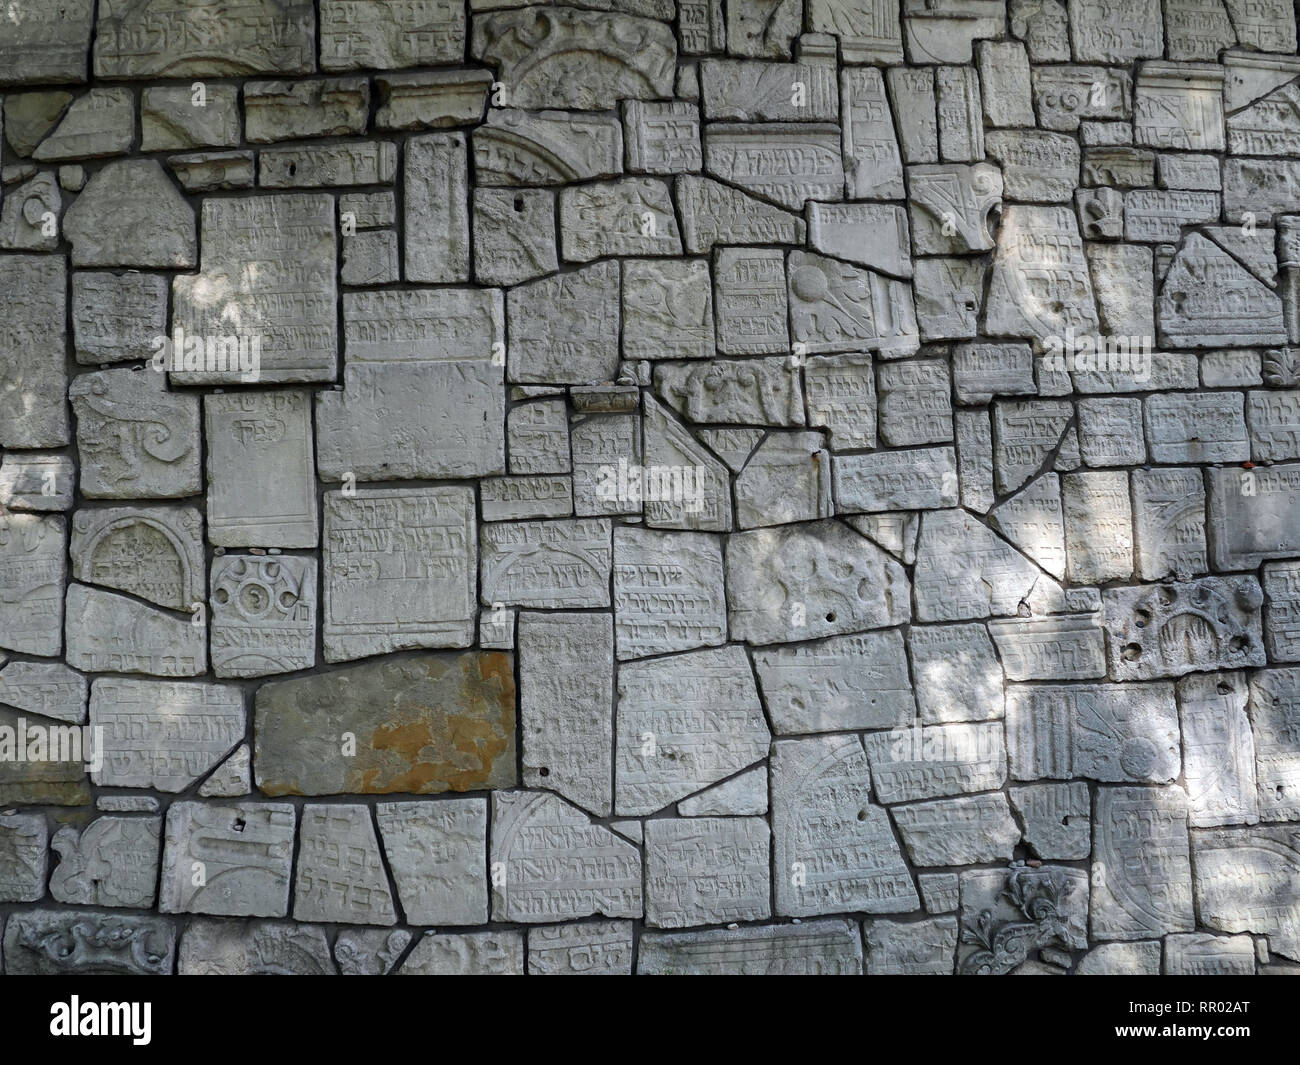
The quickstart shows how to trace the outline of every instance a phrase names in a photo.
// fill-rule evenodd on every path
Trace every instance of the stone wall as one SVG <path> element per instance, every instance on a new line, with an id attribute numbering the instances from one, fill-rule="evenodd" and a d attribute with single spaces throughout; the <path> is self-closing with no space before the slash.
<path id="1" fill-rule="evenodd" d="M 0 916 L 6 972 L 1227 973 L 1300 970 L 1300 67 L 1292 0 L 578 0 L 571 6 L 476 0 L 7 0 L 0 27 Z"/>

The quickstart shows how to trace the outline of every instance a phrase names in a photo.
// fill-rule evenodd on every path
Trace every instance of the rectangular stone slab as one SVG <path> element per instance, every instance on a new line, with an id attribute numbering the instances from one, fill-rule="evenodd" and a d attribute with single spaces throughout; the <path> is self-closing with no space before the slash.
<path id="1" fill-rule="evenodd" d="M 417 655 L 370 662 L 318 675 L 264 684 L 256 694 L 254 761 L 257 787 L 266 795 L 422 794 L 510 787 L 517 783 L 514 656 L 500 652 Z"/>

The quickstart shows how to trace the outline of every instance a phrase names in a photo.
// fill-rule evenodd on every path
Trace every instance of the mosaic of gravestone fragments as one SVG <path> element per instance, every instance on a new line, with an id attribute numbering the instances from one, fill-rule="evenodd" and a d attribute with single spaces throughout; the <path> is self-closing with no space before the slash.
<path id="1" fill-rule="evenodd" d="M 1300 956 L 1300 58 L 1290 0 L 294 0 L 7 0 L 0 19 L 0 935 L 6 973 L 1298 973 Z"/>

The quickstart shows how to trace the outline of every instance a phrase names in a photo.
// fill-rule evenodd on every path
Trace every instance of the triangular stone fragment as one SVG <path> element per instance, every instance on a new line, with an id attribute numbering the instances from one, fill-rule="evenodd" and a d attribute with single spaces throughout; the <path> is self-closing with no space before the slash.
<path id="1" fill-rule="evenodd" d="M 885 513 L 849 516 L 845 520 L 857 531 L 890 553 L 906 565 L 912 564 L 915 560 L 917 540 L 920 524 L 918 511 L 896 511 Z"/>
<path id="2" fill-rule="evenodd" d="M 1074 416 L 1073 404 L 1066 400 L 999 401 L 994 408 L 994 423 L 996 432 L 995 463 L 996 485 L 999 493 L 1010 493 L 1018 490 L 1040 471 L 1050 455 L 1060 447 L 1066 449 L 1061 440 Z M 1074 442 L 1075 462 L 1077 466 L 1077 441 Z"/>
<path id="3" fill-rule="evenodd" d="M 1019 492 L 995 507 L 989 514 L 990 523 L 1017 547 L 1059 580 L 1065 576 L 1064 527 L 1059 476 L 1055 473 L 1047 473 L 1033 481 Z"/>
<path id="4" fill-rule="evenodd" d="M 1060 585 L 1006 541 L 963 510 L 930 511 L 923 514 L 914 580 L 917 617 L 924 621 L 949 621 L 975 619 L 998 615 L 1013 616 L 1058 612 L 1065 609 L 1065 595 Z"/>
<path id="5" fill-rule="evenodd" d="M 1287 342 L 1281 298 L 1217 244 L 1196 232 L 1187 237 L 1166 273 L 1157 302 L 1157 325 L 1171 347 L 1179 348 L 1242 346 L 1276 346 Z"/>
<path id="6" fill-rule="evenodd" d="M 720 182 L 697 175 L 678 176 L 676 186 L 677 202 L 682 221 L 682 234 L 687 254 L 708 253 L 717 242 L 731 246 L 781 243 L 803 244 L 806 224 L 796 214 L 773 206 Z"/>
<path id="7" fill-rule="evenodd" d="M 664 407 L 646 393 L 644 397 L 643 450 L 646 470 L 656 470 L 656 478 L 661 484 L 677 482 L 684 486 L 689 478 L 693 491 L 679 493 L 683 498 L 671 498 L 672 493 L 657 493 L 670 498 L 650 499 L 648 491 L 643 499 L 645 521 L 649 527 L 718 531 L 727 531 L 731 526 L 730 474 L 724 464 L 706 451 Z M 680 477 L 665 476 L 665 472 L 675 469 L 680 472 Z"/>
<path id="8" fill-rule="evenodd" d="M 766 814 L 768 807 L 768 778 L 766 765 L 759 765 L 679 803 L 678 811 L 681 816 L 733 816 Z"/>
<path id="9" fill-rule="evenodd" d="M 735 472 L 739 472 L 745 465 L 764 433 L 763 429 L 744 427 L 729 427 L 721 429 L 704 429 L 696 430 L 696 436 L 715 453 Z"/>
<path id="10" fill-rule="evenodd" d="M 198 794 L 202 797 L 241 797 L 249 794 L 251 787 L 251 774 L 250 751 L 248 744 L 244 742 L 201 784 Z"/>
<path id="11" fill-rule="evenodd" d="M 1202 232 L 1215 243 L 1246 265 L 1253 274 L 1271 287 L 1276 287 L 1278 266 L 1276 248 L 1276 230 L 1271 227 L 1259 227 L 1250 232 L 1239 226 L 1216 226 L 1205 228 Z"/>

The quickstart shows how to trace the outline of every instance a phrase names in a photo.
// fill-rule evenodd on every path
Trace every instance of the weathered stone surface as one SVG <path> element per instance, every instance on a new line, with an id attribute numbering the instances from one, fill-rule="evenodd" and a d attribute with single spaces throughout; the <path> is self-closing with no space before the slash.
<path id="1" fill-rule="evenodd" d="M 485 606 L 500 603 L 529 607 L 606 607 L 610 606 L 609 578 L 612 554 L 610 521 L 603 519 L 580 519 L 504 524 L 486 524 L 480 529 L 482 573 L 480 595 Z M 472 586 L 472 568 L 469 577 Z"/>
<path id="2" fill-rule="evenodd" d="M 908 579 L 901 565 L 839 522 L 827 521 L 737 533 L 728 539 L 726 562 L 731 637 L 754 645 L 807 639 L 902 623 L 910 617 Z"/>
<path id="3" fill-rule="evenodd" d="M 61 721 L 77 724 L 85 722 L 89 686 L 85 677 L 64 665 L 57 663 L 15 661 L 8 664 L 0 673 L 0 703 L 24 711 Z"/>
<path id="4" fill-rule="evenodd" d="M 613 378 L 617 365 L 619 328 L 620 270 L 617 262 L 600 262 L 563 274 L 534 281 L 511 290 L 506 301 L 510 341 L 506 355 L 508 378 L 513 382 L 557 384 L 601 383 Z"/>
<path id="5" fill-rule="evenodd" d="M 230 916 L 284 917 L 288 914 L 291 864 L 293 856 L 296 812 L 289 804 L 250 802 L 222 805 L 188 802 L 173 803 L 167 813 L 159 908 L 166 913 L 199 913 Z"/>
<path id="6" fill-rule="evenodd" d="M 79 0 L 53 8 L 37 0 L 18 0 L 6 13 L 6 37 L 0 48 L 0 85 L 71 82 L 85 82 L 87 73 L 87 61 L 94 22 L 95 4 L 90 0 Z"/>
<path id="7" fill-rule="evenodd" d="M 163 86 L 144 88 L 141 97 L 141 147 L 142 151 L 179 150 L 203 147 L 234 147 L 240 142 L 241 124 L 237 86 L 232 84 L 205 84 L 203 94 L 198 97 L 191 86 Z"/>
<path id="8" fill-rule="evenodd" d="M 478 925 L 488 921 L 488 886 L 484 871 L 487 858 L 487 801 L 481 797 L 428 802 L 395 802 L 376 805 L 375 814 L 403 913 L 409 923 L 421 925 Z"/>
<path id="9" fill-rule="evenodd" d="M 1011 777 L 1020 780 L 1087 778 L 1114 782 L 1169 782 L 1180 774 L 1179 721 L 1171 684 L 1038 684 L 1008 686 L 1007 737 Z"/>
<path id="10" fill-rule="evenodd" d="M 598 921 L 590 923 L 533 927 L 528 929 L 528 975 L 631 975 L 633 960 L 632 924 L 627 921 Z"/>
<path id="11" fill-rule="evenodd" d="M 913 864 L 923 866 L 944 866 L 990 862 L 1010 858 L 1014 847 L 1020 838 L 1020 831 L 1013 818 L 1005 795 L 998 792 L 898 806 L 891 811 Z"/>
<path id="12" fill-rule="evenodd" d="M 768 790 L 767 767 L 761 764 L 728 780 L 713 786 L 678 804 L 678 812 L 682 817 L 764 815 L 768 812 Z"/>
<path id="13" fill-rule="evenodd" d="M 490 72 L 482 70 L 452 70 L 412 74 L 388 74 L 374 78 L 378 105 L 375 117 L 375 128 L 385 130 L 439 128 L 477 123 L 482 117 L 493 78 Z"/>
<path id="14" fill-rule="evenodd" d="M 512 656 L 498 652 L 469 652 L 461 654 L 422 654 L 347 667 L 319 675 L 267 683 L 257 690 L 254 762 L 258 788 L 267 795 L 387 794 L 396 792 L 426 794 L 513 786 L 516 780 L 514 685 Z"/>
<path id="15" fill-rule="evenodd" d="M 126 592 L 173 610 L 188 611 L 205 598 L 203 526 L 201 514 L 193 507 L 163 508 L 110 507 L 79 510 L 73 519 L 70 549 L 74 579 Z"/>
<path id="16" fill-rule="evenodd" d="M 81 731 L 48 719 L 30 720 L 26 715 L 0 707 L 0 733 L 6 756 L 0 760 L 0 803 L 76 806 L 86 806 L 91 800 L 86 767 L 93 762 L 100 747 L 93 734 L 84 738 Z M 43 746 L 43 757 L 18 757 L 16 746 L 21 743 L 34 754 Z"/>
<path id="17" fill-rule="evenodd" d="M 94 51 L 94 74 L 106 78 L 225 76 L 252 73 L 304 73 L 314 69 L 315 20 L 312 6 L 302 0 L 242 0 L 219 19 L 195 20 L 187 7 L 164 0 L 146 0 L 137 4 L 115 0 L 99 10 Z"/>
<path id="18" fill-rule="evenodd" d="M 1064 518 L 1067 575 L 1073 583 L 1098 584 L 1106 581 L 1131 577 L 1133 569 L 1133 543 L 1131 507 L 1127 474 L 1122 471 L 1092 471 L 1066 474 L 1062 478 L 1062 497 Z"/>
<path id="19" fill-rule="evenodd" d="M 119 274 L 104 272 L 76 271 L 72 277 L 72 317 L 75 351 L 78 362 L 94 364 L 135 360 L 152 356 L 156 350 L 155 337 L 166 336 L 167 283 L 164 277 L 132 271 Z"/>
<path id="20" fill-rule="evenodd" d="M 1218 533 L 1211 540 L 1211 556 L 1214 567 L 1221 570 L 1253 569 L 1263 560 L 1297 554 L 1300 541 L 1300 511 L 1290 503 L 1300 468 L 1295 464 L 1281 464 L 1247 471 L 1231 468 L 1209 470 L 1209 520 Z"/>
<path id="21" fill-rule="evenodd" d="M 1078 180 L 1080 155 L 1078 145 L 1073 137 L 1048 131 L 1023 130 L 990 131 L 986 139 L 987 155 L 1001 165 L 1005 198 L 1022 201 L 1067 201 L 1073 196 Z"/>
<path id="22" fill-rule="evenodd" d="M 509 108 L 491 108 L 484 124 L 473 131 L 472 138 L 476 179 L 480 184 L 490 186 L 553 185 L 622 173 L 623 143 L 621 123 L 611 116 L 548 110 L 532 112 Z"/>
<path id="23" fill-rule="evenodd" d="M 322 145 L 298 146 L 264 149 L 259 153 L 259 185 L 270 188 L 314 188 L 327 186 L 389 184 L 394 181 L 396 172 L 396 146 L 386 141 L 352 141 Z"/>
<path id="24" fill-rule="evenodd" d="M 707 252 L 716 244 L 747 245 L 775 242 L 786 243 L 803 243 L 805 222 L 796 215 L 768 204 L 739 190 L 702 176 L 684 175 L 677 179 L 675 186 L 676 200 L 681 215 L 683 240 L 686 251 L 691 254 Z"/>
<path id="25" fill-rule="evenodd" d="M 1228 669 L 1265 664 L 1260 609 L 1264 598 L 1257 580 L 1253 577 L 1208 577 L 1182 582 L 1143 586 L 1108 588 L 1103 594 L 1110 674 L 1113 678 L 1125 680 L 1180 676 L 1193 670 Z"/>
<path id="26" fill-rule="evenodd" d="M 35 902 L 41 900 L 45 893 L 48 859 L 49 830 L 43 813 L 23 813 L 8 810 L 0 815 L 0 901 L 7 903 Z"/>
<path id="27" fill-rule="evenodd" d="M 251 753 L 247 743 L 242 743 L 202 782 L 197 793 L 202 797 L 239 798 L 247 795 L 252 791 L 251 776 Z"/>
<path id="28" fill-rule="evenodd" d="M 60 632 L 63 626 L 63 585 L 67 576 L 66 548 L 67 538 L 66 520 L 61 516 L 14 513 L 0 511 L 0 648 L 37 655 L 58 655 L 62 645 Z"/>
<path id="29" fill-rule="evenodd" d="M 43 161 L 57 161 L 123 154 L 130 149 L 135 133 L 134 111 L 135 99 L 131 90 L 95 88 L 75 99 L 55 128 L 41 142 L 32 153 L 33 158 Z"/>
<path id="30" fill-rule="evenodd" d="M 817 642 L 756 652 L 753 657 L 763 695 L 777 733 L 804 733 L 896 727 L 910 723 L 915 713 L 902 639 L 897 630 L 837 637 Z"/>
<path id="31" fill-rule="evenodd" d="M 236 976 L 247 975 L 336 975 L 325 930 L 319 926 L 267 921 L 235 921 L 198 918 L 188 923 L 182 936 L 177 961 L 177 972 L 182 975 Z"/>
<path id="32" fill-rule="evenodd" d="M 1128 943 L 1107 943 L 1095 947 L 1078 962 L 1073 975 L 1145 975 L 1156 976 L 1160 974 L 1161 954 L 1161 943 L 1145 941 Z"/>
<path id="33" fill-rule="evenodd" d="M 200 358 L 193 358 L 188 345 L 179 366 L 173 353 L 172 380 L 184 384 L 247 383 L 249 370 L 245 352 L 251 354 L 255 342 L 260 343 L 255 380 L 266 383 L 333 380 L 337 351 L 335 204 L 332 196 L 313 193 L 278 193 L 242 199 L 208 197 L 203 203 L 201 233 L 203 257 L 201 273 L 176 277 L 173 282 L 173 328 L 179 325 L 190 338 L 225 338 L 224 351 L 216 352 L 209 340 Z M 241 350 L 238 368 L 229 356 L 232 324 Z"/>
<path id="34" fill-rule="evenodd" d="M 669 358 L 709 358 L 716 351 L 712 290 L 708 262 L 701 260 L 665 261 L 635 260 L 624 261 L 622 291 L 623 353 L 626 358 L 664 359 Z"/>
<path id="35" fill-rule="evenodd" d="M 1294 726 L 1300 706 L 1300 671 L 1289 669 L 1261 669 L 1250 676 L 1249 711 L 1258 784 L 1258 807 L 1263 821 L 1300 821 L 1300 745 L 1295 738 Z M 1249 736 L 1241 736 L 1243 757 L 1250 750 Z M 1246 811 L 1253 808 L 1251 800 L 1242 794 L 1241 800 Z M 1241 777 L 1249 776 L 1249 767 L 1240 765 Z"/>
<path id="36" fill-rule="evenodd" d="M 676 928 L 733 921 L 763 919 L 770 916 L 770 829 L 762 818 L 657 818 L 646 823 L 646 924 L 653 927 Z"/>
<path id="37" fill-rule="evenodd" d="M 1006 781 L 1007 755 L 1000 721 L 977 724 L 948 724 L 871 733 L 865 740 L 876 800 L 888 804 L 999 789 Z"/>
<path id="38" fill-rule="evenodd" d="M 1009 788 L 1009 794 L 1012 805 L 1024 825 L 1024 840 L 1036 855 L 1041 859 L 1072 860 L 1087 859 L 1091 849 L 1090 799 L 1088 785 L 1082 782 L 1056 784 L 1048 783 Z"/>
<path id="39" fill-rule="evenodd" d="M 672 255 L 681 253 L 681 243 L 667 185 L 658 179 L 629 177 L 610 182 L 594 183 L 562 190 L 559 196 L 559 217 L 561 250 L 565 260 L 581 262 L 617 255 Z"/>
<path id="40" fill-rule="evenodd" d="M 53 174 L 48 172 L 40 172 L 23 185 L 9 193 L 5 199 L 3 212 L 0 216 L 0 248 L 24 251 L 54 251 L 59 244 L 58 219 L 62 211 L 62 198 Z"/>
<path id="41" fill-rule="evenodd" d="M 405 273 L 408 281 L 455 282 L 469 280 L 471 249 L 469 231 L 468 181 L 468 151 L 465 136 L 459 133 L 414 136 L 407 143 L 404 159 L 405 217 Z"/>
<path id="42" fill-rule="evenodd" d="M 60 858 L 50 878 L 50 895 L 56 900 L 67 904 L 146 909 L 154 906 L 160 854 L 161 820 L 155 817 L 104 816 L 93 820 L 82 831 L 67 825 L 55 832 L 51 845 Z"/>
<path id="43" fill-rule="evenodd" d="M 1096 332 L 1097 320 L 1091 284 L 1075 214 L 1068 207 L 1012 204 L 1006 208 L 1000 225 L 986 311 L 988 333 L 997 336 L 1045 338 L 1064 335 L 1067 328 L 1083 334 Z"/>
<path id="44" fill-rule="evenodd" d="M 168 165 L 187 192 L 194 192 L 251 188 L 254 183 L 254 160 L 252 151 L 233 151 L 229 152 L 203 152 L 186 155 L 175 155 L 168 158 Z"/>
<path id="45" fill-rule="evenodd" d="M 62 256 L 38 255 L 0 255 L 0 290 L 6 293 L 6 326 L 0 337 L 0 447 L 62 447 L 69 442 L 69 424 L 66 407 L 61 401 L 30 403 L 31 395 L 63 396 L 68 384 L 63 355 L 66 341 L 66 262 Z"/>
<path id="46" fill-rule="evenodd" d="M 637 965 L 637 974 L 761 975 L 860 975 L 862 971 L 862 941 L 856 923 L 843 920 L 822 920 L 799 924 L 712 930 L 690 933 L 649 932 L 641 937 Z"/>
<path id="47" fill-rule="evenodd" d="M 948 626 L 912 626 L 908 637 L 920 719 L 925 724 L 941 724 L 960 721 L 980 721 L 1000 719 L 1004 714 L 1003 673 L 986 630 L 982 625 L 964 624 Z"/>
<path id="48" fill-rule="evenodd" d="M 536 792 L 502 792 L 494 796 L 490 861 L 499 872 L 492 882 L 492 908 L 495 919 L 528 923 L 546 923 L 598 914 L 608 917 L 639 917 L 643 914 L 642 867 L 640 849 L 601 826 L 595 825 L 583 813 L 557 796 Z"/>
<path id="49" fill-rule="evenodd" d="M 843 153 L 847 195 L 853 199 L 865 197 L 901 198 L 903 194 L 902 158 L 892 122 L 884 84 L 879 71 L 873 68 L 845 68 L 840 75 L 840 101 L 842 109 Z"/>
<path id="50" fill-rule="evenodd" d="M 978 619 L 995 615 L 1019 616 L 1023 606 L 1045 612 L 1061 610 L 1064 604 L 1060 586 L 1011 545 L 961 510 L 935 510 L 923 514 L 914 579 L 918 620 L 929 621 L 953 621 Z"/>
<path id="51" fill-rule="evenodd" d="M 865 926 L 867 970 L 868 975 L 952 975 L 958 936 L 958 920 L 953 916 L 908 923 L 883 920 L 870 921 Z"/>
<path id="52" fill-rule="evenodd" d="M 198 676 L 207 670 L 206 625 L 194 625 L 191 617 L 180 618 L 144 605 L 126 597 L 79 584 L 68 587 L 66 618 L 67 662 L 75 668 L 91 672 L 147 673 L 165 677 Z"/>
<path id="53" fill-rule="evenodd" d="M 1296 961 L 1300 955 L 1300 903 L 1293 888 L 1300 870 L 1300 829 L 1293 825 L 1253 826 L 1192 831 L 1192 847 L 1195 858 L 1195 885 L 1197 908 L 1204 926 L 1224 932 L 1252 932 L 1268 936 L 1270 949 Z"/>
<path id="54" fill-rule="evenodd" d="M 343 929 L 335 940 L 334 957 L 342 975 L 387 975 L 399 959 L 411 941 L 411 934 L 404 930 L 391 931 L 387 929 Z"/>
<path id="55" fill-rule="evenodd" d="M 917 359 L 883 363 L 878 369 L 879 398 L 878 403 L 879 432 L 884 442 L 894 446 L 911 446 L 951 441 L 952 437 L 951 379 L 948 364 L 943 360 Z"/>
<path id="56" fill-rule="evenodd" d="M 343 392 L 318 394 L 319 467 L 322 477 L 378 480 L 475 476 L 504 472 L 504 401 L 500 355 L 504 333 L 502 301 L 499 291 L 446 288 L 355 293 L 344 296 L 344 326 L 348 360 Z M 399 434 L 400 448 L 393 448 L 394 433 Z"/>
<path id="57" fill-rule="evenodd" d="M 1221 937 L 1202 933 L 1170 935 L 1165 941 L 1165 954 L 1164 971 L 1166 975 L 1185 976 L 1234 976 L 1255 975 L 1255 948 L 1253 939 L 1248 935 Z"/>
<path id="58" fill-rule="evenodd" d="M 196 266 L 197 254 L 193 211 L 155 159 L 112 162 L 93 176 L 63 218 L 63 233 L 72 246 L 73 266 L 127 266 L 177 269 Z"/>
<path id="59" fill-rule="evenodd" d="M 1032 960 L 1032 955 L 1037 947 L 1044 962 L 1050 958 L 1069 965 L 1069 956 L 1063 949 L 1079 950 L 1087 945 L 1087 921 L 1090 890 L 1085 871 L 1058 866 L 1029 866 L 1018 862 L 1006 869 L 970 870 L 960 873 L 961 924 L 968 931 L 958 949 L 958 973 L 965 975 L 1032 975 L 1063 974 L 1063 970 Z"/>
<path id="60" fill-rule="evenodd" d="M 518 639 L 521 711 L 523 735 L 523 779 L 526 786 L 551 789 L 595 815 L 608 816 L 612 811 L 612 779 L 614 631 L 608 614 L 522 612 L 520 616 Z M 575 671 L 570 664 L 581 659 L 587 665 Z"/>
<path id="61" fill-rule="evenodd" d="M 447 487 L 423 489 L 372 489 L 353 493 L 327 492 L 324 498 L 324 652 L 326 661 L 336 662 L 404 648 L 469 646 L 473 638 L 475 577 L 477 566 L 473 494 L 467 489 Z"/>
<path id="62" fill-rule="evenodd" d="M 369 82 L 363 78 L 341 79 L 289 82 L 251 81 L 244 84 L 245 137 L 251 143 L 272 143 L 278 140 L 364 134 L 369 110 Z"/>
<path id="63" fill-rule="evenodd" d="M 1001 171 L 989 164 L 981 163 L 973 166 L 958 164 L 929 165 L 909 167 L 910 194 L 908 204 L 915 249 L 920 254 L 959 254 L 994 248 L 991 213 L 1000 208 L 1004 185 Z"/>
<path id="64" fill-rule="evenodd" d="M 474 15 L 471 54 L 497 67 L 499 79 L 509 87 L 509 104 L 527 109 L 554 106 L 601 111 L 621 99 L 651 99 L 671 96 L 677 44 L 671 28 L 657 21 L 623 14 L 599 14 L 567 8 L 529 7 Z"/>
<path id="65" fill-rule="evenodd" d="M 362 805 L 331 805 L 314 804 L 303 807 L 299 834 L 293 910 L 295 920 L 387 925 L 394 923 L 396 916 L 369 808 Z"/>
<path id="66" fill-rule="evenodd" d="M 808 200 L 838 200 L 844 196 L 845 179 L 841 151 L 841 133 L 838 126 L 818 123 L 712 123 L 704 133 L 705 169 L 711 174 L 791 210 L 800 211 Z"/>
<path id="67" fill-rule="evenodd" d="M 617 812 L 623 815 L 647 815 L 755 763 L 766 754 L 770 738 L 749 663 L 738 647 L 690 652 L 645 662 L 624 664 L 619 670 L 616 734 L 615 801 Z"/>
<path id="68" fill-rule="evenodd" d="M 501 188 L 479 188 L 474 191 L 473 218 L 475 275 L 483 283 L 512 285 L 555 271 L 558 267 L 555 219 L 555 195 L 543 189 L 516 190 Z"/>
<path id="69" fill-rule="evenodd" d="M 398 971 L 396 975 L 439 976 L 506 975 L 524 975 L 524 935 L 518 931 L 504 931 L 457 934 L 426 933 L 418 942 Z"/>
<path id="70" fill-rule="evenodd" d="M 218 677 L 254 677 L 309 668 L 315 664 L 317 563 L 315 558 L 229 554 L 213 559 L 211 575 L 211 653 L 213 669 Z"/>
<path id="71" fill-rule="evenodd" d="M 10 914 L 4 928 L 4 958 L 8 975 L 170 975 L 176 955 L 176 927 L 157 915 L 114 915 L 78 910 L 36 909 Z"/>
<path id="72" fill-rule="evenodd" d="M 726 639 L 725 603 L 721 594 L 723 567 L 720 540 L 707 534 L 666 532 L 622 527 L 615 530 L 613 544 L 614 604 L 618 653 L 620 660 L 720 644 Z"/>
<path id="73" fill-rule="evenodd" d="M 832 462 L 836 494 L 840 510 L 847 513 L 894 511 L 902 509 L 930 510 L 956 505 L 958 497 L 958 481 L 954 449 L 950 447 L 933 447 L 899 451 L 878 451 L 871 454 L 835 456 Z"/>
<path id="74" fill-rule="evenodd" d="M 80 488 L 86 496 L 96 498 L 172 498 L 198 493 L 201 484 L 198 397 L 169 393 L 161 374 L 123 369 L 79 375 L 68 390 L 77 419 L 77 445 L 81 461 Z"/>
<path id="75" fill-rule="evenodd" d="M 1300 617 L 1300 562 L 1265 563 L 1262 570 L 1262 583 L 1266 598 L 1264 614 L 1266 648 L 1271 660 L 1283 662 L 1300 661 L 1300 631 L 1297 627 L 1297 621 Z"/>
<path id="76" fill-rule="evenodd" d="M 1256 774 L 1254 742 L 1246 714 L 1247 690 L 1245 680 L 1239 675 L 1223 673 L 1184 677 L 1177 685 L 1183 748 L 1184 772 L 1189 803 L 1189 823 L 1196 828 L 1227 824 L 1256 823 L 1259 819 L 1259 801 L 1255 784 Z"/>
<path id="77" fill-rule="evenodd" d="M 92 685 L 89 708 L 91 726 L 102 730 L 103 768 L 91 773 L 95 783 L 107 786 L 150 788 L 171 793 L 183 791 L 223 759 L 245 734 L 244 694 L 233 686 L 100 677 Z"/>
<path id="78" fill-rule="evenodd" d="M 1140 940 L 1170 932 L 1190 931 L 1194 926 L 1187 820 L 1187 799 L 1182 789 L 1176 788 L 1119 787 L 1099 789 L 1096 798 L 1090 904 L 1091 929 L 1094 940 Z"/>

